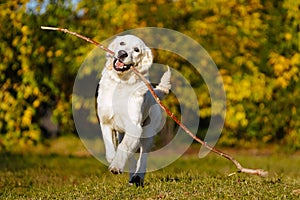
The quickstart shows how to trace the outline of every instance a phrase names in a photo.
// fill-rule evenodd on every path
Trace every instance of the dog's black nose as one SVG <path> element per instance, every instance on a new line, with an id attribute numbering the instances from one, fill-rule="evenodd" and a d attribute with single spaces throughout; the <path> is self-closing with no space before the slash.
<path id="1" fill-rule="evenodd" d="M 128 57 L 128 55 L 126 51 L 125 50 L 122 50 L 118 51 L 118 57 L 119 59 L 123 59 L 127 57 Z"/>

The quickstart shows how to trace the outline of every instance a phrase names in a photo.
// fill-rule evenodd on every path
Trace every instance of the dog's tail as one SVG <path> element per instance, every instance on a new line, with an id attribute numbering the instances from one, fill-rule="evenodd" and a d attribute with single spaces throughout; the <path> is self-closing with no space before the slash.
<path id="1" fill-rule="evenodd" d="M 170 81 L 171 77 L 171 72 L 169 66 L 168 69 L 163 75 L 160 81 L 159 85 L 156 86 L 154 90 L 156 94 L 159 98 L 161 100 L 163 99 L 166 94 L 168 94 L 170 89 L 171 89 L 171 85 Z"/>

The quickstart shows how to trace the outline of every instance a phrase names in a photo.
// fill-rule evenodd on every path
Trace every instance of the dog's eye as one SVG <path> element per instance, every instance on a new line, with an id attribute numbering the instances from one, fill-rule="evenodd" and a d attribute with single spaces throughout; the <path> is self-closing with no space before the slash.
<path id="1" fill-rule="evenodd" d="M 140 51 L 138 47 L 135 47 L 134 50 L 135 52 L 139 52 Z"/>
<path id="2" fill-rule="evenodd" d="M 126 45 L 125 42 L 120 42 L 121 47 L 122 46 Z"/>

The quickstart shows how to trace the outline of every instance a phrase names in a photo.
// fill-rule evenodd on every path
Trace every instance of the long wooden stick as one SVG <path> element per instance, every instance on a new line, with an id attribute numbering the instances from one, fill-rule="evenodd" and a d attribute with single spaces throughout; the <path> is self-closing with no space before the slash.
<path id="1" fill-rule="evenodd" d="M 240 172 L 249 174 L 258 175 L 264 177 L 268 176 L 268 172 L 261 169 L 255 169 L 245 168 L 235 159 L 230 155 L 219 150 L 203 141 L 192 133 L 167 107 L 163 104 L 162 103 L 154 91 L 152 87 L 146 78 L 141 74 L 139 72 L 136 68 L 132 66 L 131 69 L 146 85 L 155 100 L 160 106 L 167 114 L 170 117 L 190 136 L 195 140 L 208 149 L 213 152 L 231 161 L 237 168 L 239 173 Z M 71 34 L 95 45 L 106 51 L 114 56 L 115 54 L 113 51 L 105 47 L 101 44 L 91 39 L 74 32 L 72 32 L 66 29 L 59 28 L 53 27 L 49 27 L 41 26 L 42 29 L 47 30 L 52 30 L 59 31 Z M 229 175 L 233 175 L 235 173 L 233 173 Z"/>
<path id="2" fill-rule="evenodd" d="M 67 29 L 59 28 L 55 27 L 51 27 L 41 26 L 41 29 L 46 30 L 50 30 L 59 31 L 73 35 L 87 41 L 88 42 L 89 42 L 99 47 L 105 51 L 113 55 L 114 55 L 114 52 L 109 49 L 105 47 L 101 44 L 89 38 L 79 34 L 75 32 L 70 31 Z"/>

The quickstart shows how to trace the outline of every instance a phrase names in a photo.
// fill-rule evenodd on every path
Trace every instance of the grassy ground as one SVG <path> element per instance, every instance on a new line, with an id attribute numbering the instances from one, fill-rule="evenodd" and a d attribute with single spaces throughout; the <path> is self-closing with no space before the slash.
<path id="1" fill-rule="evenodd" d="M 226 175 L 236 170 L 229 161 L 212 154 L 200 160 L 195 154 L 186 155 L 181 158 L 168 167 L 158 171 L 147 174 L 144 188 L 131 187 L 127 185 L 128 174 L 117 175 L 113 175 L 108 172 L 107 167 L 102 164 L 94 158 L 86 155 L 80 151 L 80 153 L 73 154 L 67 151 L 59 154 L 53 150 L 47 153 L 39 152 L 22 154 L 18 153 L 10 154 L 0 154 L 0 199 L 300 199 L 300 156 L 296 154 L 292 155 L 284 154 L 259 154 L 245 151 L 241 153 L 237 151 L 231 152 L 241 163 L 248 167 L 261 168 L 268 170 L 270 174 L 268 178 L 262 178 L 255 176 L 241 174 L 237 174 L 229 177 Z M 59 148 L 60 144 L 55 147 Z"/>

